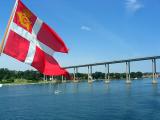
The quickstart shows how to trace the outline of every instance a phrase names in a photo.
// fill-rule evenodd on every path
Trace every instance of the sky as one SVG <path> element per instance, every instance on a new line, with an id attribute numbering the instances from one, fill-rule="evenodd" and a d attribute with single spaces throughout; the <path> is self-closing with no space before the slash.
<path id="1" fill-rule="evenodd" d="M 160 42 L 160 6 L 159 8 L 160 0 L 22 0 L 23 3 L 34 13 L 45 22 L 49 25 L 59 34 L 66 44 L 69 49 L 69 54 L 55 53 L 54 56 L 61 66 L 66 66 L 84 64 L 108 61 L 125 59 L 139 57 L 156 56 L 160 56 L 160 50 L 159 46 Z M 8 20 L 11 12 L 14 5 L 15 0 L 2 0 L 0 6 L 1 11 L 0 18 L 0 42 L 3 37 Z M 29 66 L 3 54 L 0 58 L 0 68 L 6 68 L 14 70 L 29 70 L 34 69 Z M 131 71 L 142 71 L 147 72 L 151 71 L 151 61 L 147 61 L 143 62 L 131 63 Z M 111 67 L 111 71 L 116 71 L 117 72 L 125 70 L 125 64 L 118 64 Z M 95 67 L 93 71 L 103 71 L 103 66 L 99 67 Z M 157 60 L 157 64 L 159 67 L 160 62 Z M 160 69 L 158 66 L 158 72 Z M 85 68 L 82 68 L 82 72 Z"/>

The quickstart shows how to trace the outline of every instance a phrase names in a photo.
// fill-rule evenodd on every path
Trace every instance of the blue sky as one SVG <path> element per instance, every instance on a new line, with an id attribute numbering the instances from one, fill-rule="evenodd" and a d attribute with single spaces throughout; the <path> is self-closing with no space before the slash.
<path id="1" fill-rule="evenodd" d="M 70 50 L 68 54 L 55 53 L 55 57 L 63 67 L 64 66 L 83 64 L 115 60 L 131 58 L 137 57 L 154 56 L 158 56 L 160 53 L 159 45 L 160 43 L 160 6 L 159 8 L 160 0 L 39 0 L 41 1 L 35 0 L 34 1 L 28 0 L 22 0 L 36 15 L 52 27 L 63 39 L 67 45 Z M 3 37 L 8 20 L 15 1 L 13 0 L 2 0 L 0 6 L 1 10 L 0 19 L 0 40 Z M 6 68 L 20 70 L 33 69 L 29 66 L 15 60 L 3 54 L 0 58 L 0 68 Z M 151 62 L 149 61 L 147 62 L 133 63 L 132 71 L 144 70 L 142 71 L 151 71 Z M 123 65 L 113 65 L 112 71 L 123 71 L 126 67 Z M 97 67 L 96 71 L 102 69 Z M 159 60 L 158 63 L 159 66 Z"/>

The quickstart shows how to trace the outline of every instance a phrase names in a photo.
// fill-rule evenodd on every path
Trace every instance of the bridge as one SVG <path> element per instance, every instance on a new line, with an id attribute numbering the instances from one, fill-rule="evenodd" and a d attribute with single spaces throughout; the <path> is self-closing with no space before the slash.
<path id="1" fill-rule="evenodd" d="M 110 71 L 110 66 L 114 64 L 121 63 L 126 63 L 126 83 L 129 84 L 131 83 L 130 70 L 130 64 L 131 62 L 144 61 L 151 61 L 152 63 L 152 71 L 153 75 L 152 73 L 153 78 L 152 83 L 155 84 L 157 83 L 157 76 L 156 65 L 157 67 L 156 62 L 159 58 L 160 60 L 160 56 L 153 56 L 149 57 L 137 58 L 130 59 L 118 60 L 106 62 L 104 62 L 89 64 L 79 65 L 71 66 L 63 67 L 66 69 L 74 69 L 74 82 L 78 82 L 78 80 L 76 80 L 76 73 L 78 73 L 78 69 L 83 67 L 87 67 L 88 69 L 88 83 L 92 83 L 93 82 L 92 77 L 92 68 L 93 66 L 97 66 L 104 65 L 106 73 L 105 71 L 105 83 L 108 83 L 106 84 L 110 83 L 110 75 L 109 77 Z M 63 75 L 62 77 L 62 82 L 63 80 Z"/>

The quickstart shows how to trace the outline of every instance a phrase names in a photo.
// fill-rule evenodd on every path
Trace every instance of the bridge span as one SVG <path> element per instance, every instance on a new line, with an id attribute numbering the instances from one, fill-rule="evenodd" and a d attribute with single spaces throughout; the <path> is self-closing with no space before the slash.
<path id="1" fill-rule="evenodd" d="M 152 76 L 153 78 L 152 83 L 155 84 L 157 83 L 157 73 L 156 66 L 157 68 L 156 62 L 159 58 L 160 60 L 160 56 L 152 56 L 150 57 L 135 58 L 131 59 L 118 60 L 112 61 L 104 62 L 89 64 L 79 65 L 71 66 L 63 67 L 66 69 L 74 69 L 74 82 L 78 82 L 78 80 L 76 78 L 76 73 L 78 73 L 78 69 L 82 67 L 87 67 L 88 69 L 88 82 L 91 83 L 93 82 L 92 77 L 92 67 L 95 66 L 104 65 L 106 73 L 105 71 L 105 83 L 110 83 L 110 75 L 109 77 L 110 71 L 110 65 L 120 63 L 126 63 L 126 83 L 129 84 L 131 83 L 130 72 L 130 64 L 131 62 L 144 61 L 151 61 L 152 65 L 152 74 L 153 72 Z M 63 76 L 62 79 L 63 81 Z"/>

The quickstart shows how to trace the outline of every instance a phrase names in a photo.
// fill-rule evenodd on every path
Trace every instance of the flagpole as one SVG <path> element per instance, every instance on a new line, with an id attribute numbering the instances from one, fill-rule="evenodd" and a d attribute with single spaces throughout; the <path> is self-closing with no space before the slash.
<path id="1" fill-rule="evenodd" d="M 10 17 L 7 25 L 6 30 L 4 34 L 4 36 L 0 45 L 0 57 L 3 52 L 6 38 L 8 35 L 8 31 L 11 23 L 15 14 L 17 6 L 19 0 L 16 0 L 15 4 Z"/>

